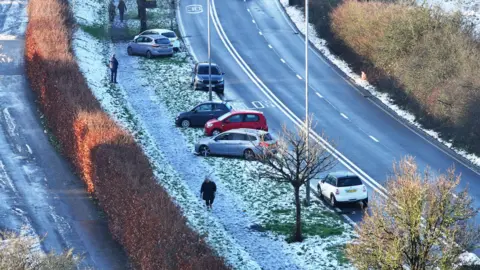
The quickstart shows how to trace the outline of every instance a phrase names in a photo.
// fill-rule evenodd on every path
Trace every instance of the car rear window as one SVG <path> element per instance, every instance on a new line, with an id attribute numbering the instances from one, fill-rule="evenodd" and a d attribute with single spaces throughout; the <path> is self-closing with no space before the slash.
<path id="1" fill-rule="evenodd" d="M 156 39 L 155 42 L 157 44 L 169 44 L 170 42 L 168 38 L 162 38 L 160 39 Z"/>
<path id="2" fill-rule="evenodd" d="M 208 65 L 204 65 L 206 66 L 199 66 L 198 70 L 198 74 L 207 74 L 209 73 L 209 69 Z M 220 75 L 220 73 L 217 67 L 216 66 L 212 66 L 211 69 L 211 74 L 216 75 Z"/>
<path id="3" fill-rule="evenodd" d="M 273 140 L 273 138 L 269 133 L 265 133 L 267 134 L 262 135 L 262 140 L 265 141 L 269 141 Z"/>
<path id="4" fill-rule="evenodd" d="M 339 187 L 343 187 L 356 186 L 362 185 L 362 184 L 361 180 L 357 177 L 346 177 L 344 178 L 339 178 L 337 182 L 337 186 Z"/>
<path id="5" fill-rule="evenodd" d="M 162 33 L 162 35 L 168 38 L 175 38 L 176 36 L 177 35 L 173 32 L 164 32 L 166 33 Z"/>

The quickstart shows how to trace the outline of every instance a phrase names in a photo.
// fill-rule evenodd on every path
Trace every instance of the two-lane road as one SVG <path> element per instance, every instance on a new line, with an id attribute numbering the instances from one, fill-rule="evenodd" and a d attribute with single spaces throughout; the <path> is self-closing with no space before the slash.
<path id="1" fill-rule="evenodd" d="M 304 41 L 293 29 L 276 0 L 220 1 L 212 0 L 212 59 L 222 67 L 226 73 L 226 85 L 225 98 L 242 102 L 248 106 L 264 111 L 271 128 L 278 131 L 283 123 L 293 127 L 305 118 Z M 444 171 L 454 164 L 457 172 L 462 174 L 461 188 L 468 185 L 476 206 L 480 208 L 480 190 L 479 175 L 451 151 L 439 145 L 434 141 L 421 135 L 420 131 L 407 125 L 400 121 L 364 91 L 349 83 L 339 71 L 315 51 L 311 48 L 309 61 L 310 81 L 309 108 L 316 124 L 314 131 L 319 134 L 323 132 L 334 141 L 335 148 L 341 153 L 341 165 L 361 175 L 372 189 L 385 193 L 382 187 L 391 171 L 393 162 L 399 160 L 406 155 L 414 156 L 420 168 L 430 167 L 434 170 Z M 207 61 L 207 8 L 205 0 L 181 0 L 179 8 L 184 37 L 198 61 Z M 360 215 L 352 215 L 353 220 L 361 219 Z M 272 106 L 261 106 L 269 102 Z"/>

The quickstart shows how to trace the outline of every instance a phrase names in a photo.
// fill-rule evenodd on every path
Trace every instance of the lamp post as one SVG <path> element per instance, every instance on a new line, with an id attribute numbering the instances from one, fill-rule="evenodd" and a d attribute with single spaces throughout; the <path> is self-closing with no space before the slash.
<path id="1" fill-rule="evenodd" d="M 309 122 L 308 91 L 309 84 L 308 59 L 308 49 L 309 41 L 308 43 L 309 15 L 309 0 L 305 0 L 305 115 L 306 143 L 305 141 L 306 147 L 306 154 L 308 160 L 309 150 Z M 310 180 L 308 180 L 306 184 L 306 204 L 309 205 L 310 203 Z"/>
<path id="2" fill-rule="evenodd" d="M 207 26 L 208 38 L 208 52 L 209 68 L 208 70 L 209 74 L 208 87 L 209 89 L 208 94 L 209 92 L 209 101 L 212 101 L 212 92 L 211 73 L 211 38 L 210 19 L 211 14 L 210 9 L 210 0 L 207 0 L 207 10 L 208 8 L 207 15 L 208 19 L 207 20 L 208 28 Z"/>

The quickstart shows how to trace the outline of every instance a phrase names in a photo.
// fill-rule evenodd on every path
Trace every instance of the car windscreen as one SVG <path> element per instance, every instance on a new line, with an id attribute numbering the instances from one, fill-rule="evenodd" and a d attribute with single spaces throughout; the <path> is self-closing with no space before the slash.
<path id="1" fill-rule="evenodd" d="M 158 44 L 163 44 L 165 45 L 170 43 L 169 39 L 167 38 L 162 38 L 160 39 L 155 39 L 155 43 Z"/>
<path id="2" fill-rule="evenodd" d="M 166 33 L 162 33 L 162 35 L 168 38 L 175 38 L 176 36 L 177 35 L 173 32 L 164 32 Z"/>
<path id="3" fill-rule="evenodd" d="M 204 65 L 206 66 L 199 66 L 198 70 L 198 74 L 209 74 L 209 69 L 208 65 Z M 211 74 L 216 75 L 220 75 L 220 73 L 217 67 L 213 66 L 211 68 Z"/>
<path id="4" fill-rule="evenodd" d="M 218 118 L 219 121 L 222 121 L 231 115 L 231 113 L 227 113 L 223 115 Z"/>
<path id="5" fill-rule="evenodd" d="M 362 185 L 362 184 L 361 180 L 357 177 L 346 177 L 344 178 L 339 178 L 337 182 L 337 186 L 340 187 L 344 187 L 357 186 Z"/>

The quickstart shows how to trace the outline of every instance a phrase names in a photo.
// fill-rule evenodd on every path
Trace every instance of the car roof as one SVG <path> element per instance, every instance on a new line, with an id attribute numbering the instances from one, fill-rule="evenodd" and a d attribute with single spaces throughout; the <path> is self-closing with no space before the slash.
<path id="1" fill-rule="evenodd" d="M 207 62 L 198 62 L 197 65 L 202 66 L 208 66 L 209 63 Z M 217 64 L 212 62 L 211 65 L 212 66 L 219 66 Z"/>
<path id="2" fill-rule="evenodd" d="M 140 35 L 137 37 L 149 37 L 155 39 L 168 39 L 168 38 L 162 35 L 150 35 L 146 34 L 148 35 Z"/>
<path id="3" fill-rule="evenodd" d="M 355 177 L 353 176 L 358 177 L 357 175 L 351 172 L 347 171 L 335 171 L 337 172 L 332 172 L 328 174 L 337 178 L 337 179 L 340 178 L 353 177 Z"/>
<path id="4" fill-rule="evenodd" d="M 148 29 L 143 32 L 147 31 L 151 31 L 166 32 L 174 32 L 174 31 L 167 29 L 160 29 L 157 28 L 153 29 Z"/>
<path id="5" fill-rule="evenodd" d="M 225 104 L 228 102 L 222 101 L 205 101 L 203 102 L 202 102 L 198 104 L 197 105 L 197 106 L 203 104 Z"/>
<path id="6" fill-rule="evenodd" d="M 262 114 L 263 116 L 263 112 L 254 110 L 238 110 L 234 112 L 231 113 L 234 114 L 244 114 L 249 113 L 258 114 Z"/>
<path id="7" fill-rule="evenodd" d="M 244 128 L 241 128 L 237 129 L 233 129 L 226 132 L 232 133 L 230 132 L 236 132 L 245 133 L 251 135 L 264 135 L 268 133 L 267 131 L 260 130 L 254 129 Z"/>

